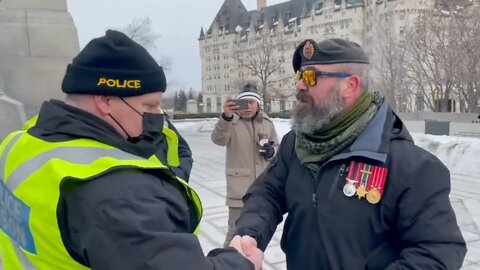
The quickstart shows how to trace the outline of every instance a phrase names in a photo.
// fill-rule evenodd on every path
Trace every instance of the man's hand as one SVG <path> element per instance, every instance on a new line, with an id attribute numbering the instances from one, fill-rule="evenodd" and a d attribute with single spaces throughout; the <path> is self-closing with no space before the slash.
<path id="1" fill-rule="evenodd" d="M 264 255 L 261 250 L 257 248 L 257 244 L 255 239 L 249 236 L 245 236 L 241 237 L 237 234 L 230 243 L 230 246 L 236 248 L 239 252 L 253 263 L 255 267 L 255 270 L 259 270 L 263 269 L 263 261 Z"/>
<path id="2" fill-rule="evenodd" d="M 233 113 L 237 112 L 240 106 L 236 105 L 235 100 L 229 97 L 227 97 L 224 103 L 223 108 L 223 112 L 226 117 L 231 118 L 233 115 Z"/>

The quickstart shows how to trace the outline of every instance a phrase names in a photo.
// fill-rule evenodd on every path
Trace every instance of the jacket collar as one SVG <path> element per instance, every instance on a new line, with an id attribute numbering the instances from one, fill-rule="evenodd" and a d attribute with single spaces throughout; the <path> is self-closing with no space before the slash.
<path id="1" fill-rule="evenodd" d="M 342 152 L 333 157 L 330 161 L 335 160 L 346 159 L 355 156 L 361 156 L 384 163 L 386 162 L 390 147 L 391 139 L 401 139 L 413 142 L 412 138 L 405 126 L 398 116 L 391 110 L 386 101 L 384 101 L 374 117 L 367 125 L 363 132 L 359 135 L 353 143 Z"/>
<path id="2" fill-rule="evenodd" d="M 92 139 L 109 145 L 144 158 L 148 158 L 157 152 L 157 147 L 153 145 L 148 145 L 139 143 L 135 144 L 131 143 L 126 140 L 109 124 L 100 118 L 92 114 L 58 100 L 51 100 L 43 103 L 36 124 L 28 132 L 32 135 L 51 142 L 58 142 L 80 138 Z"/>

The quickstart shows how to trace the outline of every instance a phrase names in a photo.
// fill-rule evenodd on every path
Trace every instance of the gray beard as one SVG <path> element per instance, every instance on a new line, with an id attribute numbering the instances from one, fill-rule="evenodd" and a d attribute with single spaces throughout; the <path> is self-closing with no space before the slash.
<path id="1" fill-rule="evenodd" d="M 344 104 L 339 93 L 340 88 L 338 84 L 335 84 L 330 90 L 326 100 L 322 100 L 319 104 L 316 104 L 311 96 L 305 92 L 298 92 L 296 96 L 297 100 L 301 102 L 296 107 L 292 115 L 292 129 L 298 133 L 309 134 L 313 134 L 331 122 L 344 110 Z"/>

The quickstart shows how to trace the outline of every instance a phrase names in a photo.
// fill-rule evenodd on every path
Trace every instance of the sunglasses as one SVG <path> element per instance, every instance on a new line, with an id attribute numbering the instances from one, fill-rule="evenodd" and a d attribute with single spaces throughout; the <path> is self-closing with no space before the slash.
<path id="1" fill-rule="evenodd" d="M 345 73 L 340 73 L 332 72 L 320 71 L 313 69 L 308 69 L 302 70 L 298 70 L 296 74 L 296 77 L 297 81 L 303 79 L 303 81 L 306 85 L 311 86 L 315 86 L 317 83 L 317 78 L 320 77 L 326 77 L 345 78 L 349 77 L 352 75 Z"/>

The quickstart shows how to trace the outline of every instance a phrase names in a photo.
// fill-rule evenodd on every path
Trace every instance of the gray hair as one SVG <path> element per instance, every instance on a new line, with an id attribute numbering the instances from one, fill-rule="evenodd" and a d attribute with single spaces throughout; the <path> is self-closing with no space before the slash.
<path id="1" fill-rule="evenodd" d="M 369 68 L 367 64 L 351 63 L 343 63 L 341 64 L 337 64 L 338 69 L 342 72 L 350 74 L 359 76 L 360 80 L 360 87 L 362 92 L 364 92 L 368 90 L 369 85 L 368 80 L 369 82 Z"/>

